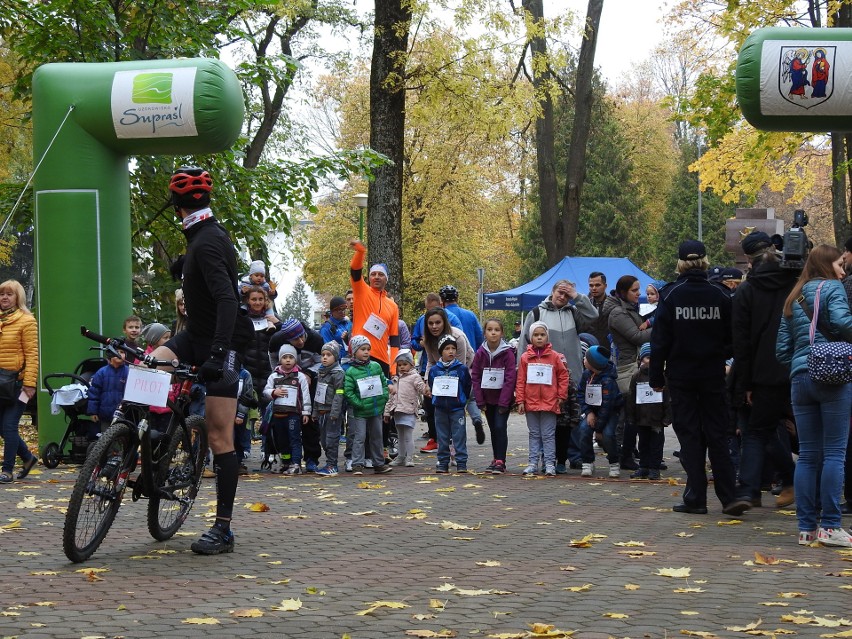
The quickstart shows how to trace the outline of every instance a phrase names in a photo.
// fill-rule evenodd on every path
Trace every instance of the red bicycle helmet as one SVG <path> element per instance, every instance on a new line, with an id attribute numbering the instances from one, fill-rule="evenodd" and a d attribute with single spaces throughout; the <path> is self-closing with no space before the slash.
<path id="1" fill-rule="evenodd" d="M 169 185 L 169 189 L 172 193 L 172 200 L 175 205 L 188 208 L 196 207 L 203 207 L 209 204 L 213 183 L 212 179 L 207 171 L 199 167 L 180 167 L 172 174 Z"/>

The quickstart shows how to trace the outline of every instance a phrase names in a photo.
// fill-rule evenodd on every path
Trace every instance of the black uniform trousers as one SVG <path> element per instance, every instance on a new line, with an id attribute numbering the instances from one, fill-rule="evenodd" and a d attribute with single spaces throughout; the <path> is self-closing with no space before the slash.
<path id="1" fill-rule="evenodd" d="M 736 499 L 735 470 L 728 448 L 727 436 L 728 426 L 724 377 L 717 380 L 668 380 L 674 429 L 680 443 L 680 458 L 687 475 L 687 482 L 682 501 L 689 507 L 706 507 L 708 482 L 705 467 L 705 462 L 708 452 L 714 480 L 714 490 L 722 505 L 726 506 Z"/>

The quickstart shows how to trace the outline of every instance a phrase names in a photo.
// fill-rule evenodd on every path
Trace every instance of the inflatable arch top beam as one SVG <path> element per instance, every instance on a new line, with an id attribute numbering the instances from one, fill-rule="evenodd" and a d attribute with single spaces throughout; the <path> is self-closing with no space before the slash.
<path id="1" fill-rule="evenodd" d="M 223 63 L 209 58 L 111 63 L 47 64 L 36 70 L 33 79 L 33 129 L 34 167 L 41 161 L 34 177 L 35 253 L 40 352 L 40 377 L 56 372 L 72 372 L 79 362 L 93 354 L 78 330 L 83 324 L 103 334 L 120 335 L 123 319 L 132 311 L 129 155 L 152 154 L 177 155 L 211 153 L 229 148 L 239 136 L 244 118 L 243 94 L 235 74 Z M 62 417 L 51 417 L 47 392 L 39 387 L 39 440 L 42 451 L 47 444 L 59 442 L 65 427 Z"/>
<path id="2" fill-rule="evenodd" d="M 739 53 L 736 74 L 736 95 L 745 119 L 757 129 L 776 131 L 829 132 L 852 132 L 852 28 L 767 28 L 757 30 L 746 39 Z"/>

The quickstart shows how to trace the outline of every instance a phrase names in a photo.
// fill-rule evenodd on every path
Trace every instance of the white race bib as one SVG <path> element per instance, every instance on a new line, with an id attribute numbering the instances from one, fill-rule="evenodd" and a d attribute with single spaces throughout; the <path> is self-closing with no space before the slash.
<path id="1" fill-rule="evenodd" d="M 663 394 L 651 388 L 649 383 L 637 383 L 636 390 L 636 404 L 648 404 L 663 403 Z"/>
<path id="2" fill-rule="evenodd" d="M 252 318 L 254 329 L 256 331 L 266 330 L 268 323 L 265 317 L 259 318 Z"/>
<path id="3" fill-rule="evenodd" d="M 438 376 L 434 378 L 432 392 L 433 396 L 448 397 L 458 397 L 458 386 L 459 378 L 450 376 Z"/>
<path id="4" fill-rule="evenodd" d="M 501 368 L 485 368 L 482 373 L 481 388 L 484 389 L 500 389 L 503 387 L 504 381 L 505 370 Z"/>
<path id="5" fill-rule="evenodd" d="M 357 381 L 359 388 L 359 393 L 361 398 L 364 399 L 383 395 L 383 388 L 380 376 L 370 376 L 365 378 L 359 379 Z"/>
<path id="6" fill-rule="evenodd" d="M 283 385 L 275 388 L 284 391 L 284 395 L 275 399 L 275 405 L 291 408 L 298 406 L 298 390 L 295 386 Z"/>
<path id="7" fill-rule="evenodd" d="M 527 370 L 527 384 L 536 384 L 551 385 L 553 382 L 553 366 L 548 364 L 529 364 Z"/>
<path id="8" fill-rule="evenodd" d="M 602 406 L 602 386 L 599 384 L 590 384 L 586 386 L 585 399 L 585 403 L 590 406 Z"/>
<path id="9" fill-rule="evenodd" d="M 326 396 L 328 387 L 327 383 L 318 382 L 316 388 L 314 399 L 315 402 L 321 404 L 326 404 Z"/>
<path id="10" fill-rule="evenodd" d="M 136 366 L 130 366 L 124 392 L 123 399 L 130 401 L 155 407 L 166 407 L 171 383 L 171 374 L 165 371 Z"/>
<path id="11" fill-rule="evenodd" d="M 385 323 L 383 319 L 373 313 L 371 313 L 363 327 L 365 331 L 379 340 L 382 339 L 388 328 L 387 324 Z"/>

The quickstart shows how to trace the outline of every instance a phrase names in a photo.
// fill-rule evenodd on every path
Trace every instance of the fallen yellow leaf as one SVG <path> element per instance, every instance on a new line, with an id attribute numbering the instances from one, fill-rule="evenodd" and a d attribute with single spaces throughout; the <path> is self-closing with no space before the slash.
<path id="1" fill-rule="evenodd" d="M 270 510 L 270 508 L 267 504 L 260 502 L 250 504 L 245 507 L 253 512 L 266 512 Z"/>
<path id="2" fill-rule="evenodd" d="M 481 522 L 474 526 L 473 527 L 461 524 L 458 524 L 447 520 L 443 520 L 439 525 L 442 529 L 449 530 L 479 530 L 481 527 Z"/>
<path id="3" fill-rule="evenodd" d="M 253 618 L 262 617 L 264 613 L 260 609 L 256 608 L 250 609 L 241 609 L 235 610 L 231 612 L 231 616 L 238 618 Z"/>
<path id="4" fill-rule="evenodd" d="M 754 556 L 755 556 L 754 563 L 760 565 L 776 565 L 781 562 L 774 557 L 755 551 Z"/>
<path id="5" fill-rule="evenodd" d="M 19 519 L 13 519 L 7 524 L 0 525 L 0 530 L 5 530 L 20 529 L 22 526 L 22 521 Z"/>
<path id="6" fill-rule="evenodd" d="M 720 639 L 718 636 L 711 632 L 701 631 L 693 631 L 680 629 L 680 635 L 690 636 L 701 637 L 705 639 Z"/>
<path id="7" fill-rule="evenodd" d="M 439 587 L 435 587 L 431 589 L 441 592 L 446 592 L 451 591 L 456 589 L 455 585 L 449 583 L 445 583 Z"/>
<path id="8" fill-rule="evenodd" d="M 585 584 L 581 586 L 576 586 L 566 587 L 562 589 L 564 590 L 574 592 L 584 592 L 589 590 L 592 588 L 592 584 Z"/>
<path id="9" fill-rule="evenodd" d="M 629 583 L 624 585 L 625 589 L 633 591 L 640 589 L 640 585 Z"/>
<path id="10" fill-rule="evenodd" d="M 804 597 L 808 596 L 804 593 L 798 592 L 782 592 L 777 595 L 783 598 L 795 598 Z"/>
<path id="11" fill-rule="evenodd" d="M 756 621 L 751 623 L 744 626 L 738 626 L 726 627 L 726 629 L 735 632 L 746 632 L 755 629 L 763 623 L 761 618 Z"/>
<path id="12" fill-rule="evenodd" d="M 689 577 L 691 573 L 691 568 L 687 567 L 683 567 L 681 568 L 662 568 L 658 569 L 657 575 L 676 578 Z"/>
<path id="13" fill-rule="evenodd" d="M 455 592 L 458 594 L 468 596 L 479 596 L 488 594 L 492 594 L 492 590 L 486 590 L 466 589 L 456 588 Z"/>
<path id="14" fill-rule="evenodd" d="M 699 587 L 685 587 L 683 588 L 678 588 L 673 590 L 674 593 L 682 594 L 687 593 L 701 593 L 706 591 Z"/>
<path id="15" fill-rule="evenodd" d="M 376 610 L 381 608 L 400 609 L 409 607 L 409 605 L 401 602 L 387 601 L 376 601 L 369 605 L 370 608 L 354 613 L 359 616 L 363 616 L 371 614 Z"/>
<path id="16" fill-rule="evenodd" d="M 602 616 L 616 619 L 624 619 L 629 618 L 629 615 L 621 613 L 606 612 L 602 614 Z"/>
<path id="17" fill-rule="evenodd" d="M 645 543 L 638 541 L 628 541 L 626 542 L 614 542 L 613 545 L 623 547 L 645 547 Z"/>
<path id="18" fill-rule="evenodd" d="M 445 602 L 441 600 L 432 598 L 429 602 L 429 608 L 441 610 L 445 609 Z"/>
<path id="19" fill-rule="evenodd" d="M 405 631 L 405 635 L 424 638 L 452 638 L 457 636 L 456 632 L 451 630 L 443 629 L 437 632 L 435 631 L 424 629 L 410 629 Z"/>
<path id="20" fill-rule="evenodd" d="M 734 519 L 730 520 L 725 520 L 719 521 L 718 520 L 717 525 L 721 526 L 736 525 L 742 524 L 743 522 L 742 520 Z"/>
<path id="21" fill-rule="evenodd" d="M 489 560 L 488 561 L 480 562 L 479 561 L 475 562 L 476 565 L 486 567 L 492 567 L 501 566 L 501 562 L 497 561 Z"/>
<path id="22" fill-rule="evenodd" d="M 690 611 L 684 610 L 679 612 L 681 615 L 690 616 L 700 615 L 700 613 L 696 611 Z"/>
<path id="23" fill-rule="evenodd" d="M 183 620 L 182 623 L 196 625 L 217 625 L 221 623 L 218 619 L 210 617 L 205 617 L 203 618 L 188 618 Z"/>
<path id="24" fill-rule="evenodd" d="M 282 600 L 278 606 L 273 606 L 271 610 L 280 611 L 295 611 L 299 610 L 302 606 L 302 602 L 298 599 L 292 599 L 288 599 Z"/>
<path id="25" fill-rule="evenodd" d="M 235 577 L 239 579 L 243 579 L 250 580 L 255 579 L 258 577 L 252 575 L 242 574 L 237 574 Z"/>

